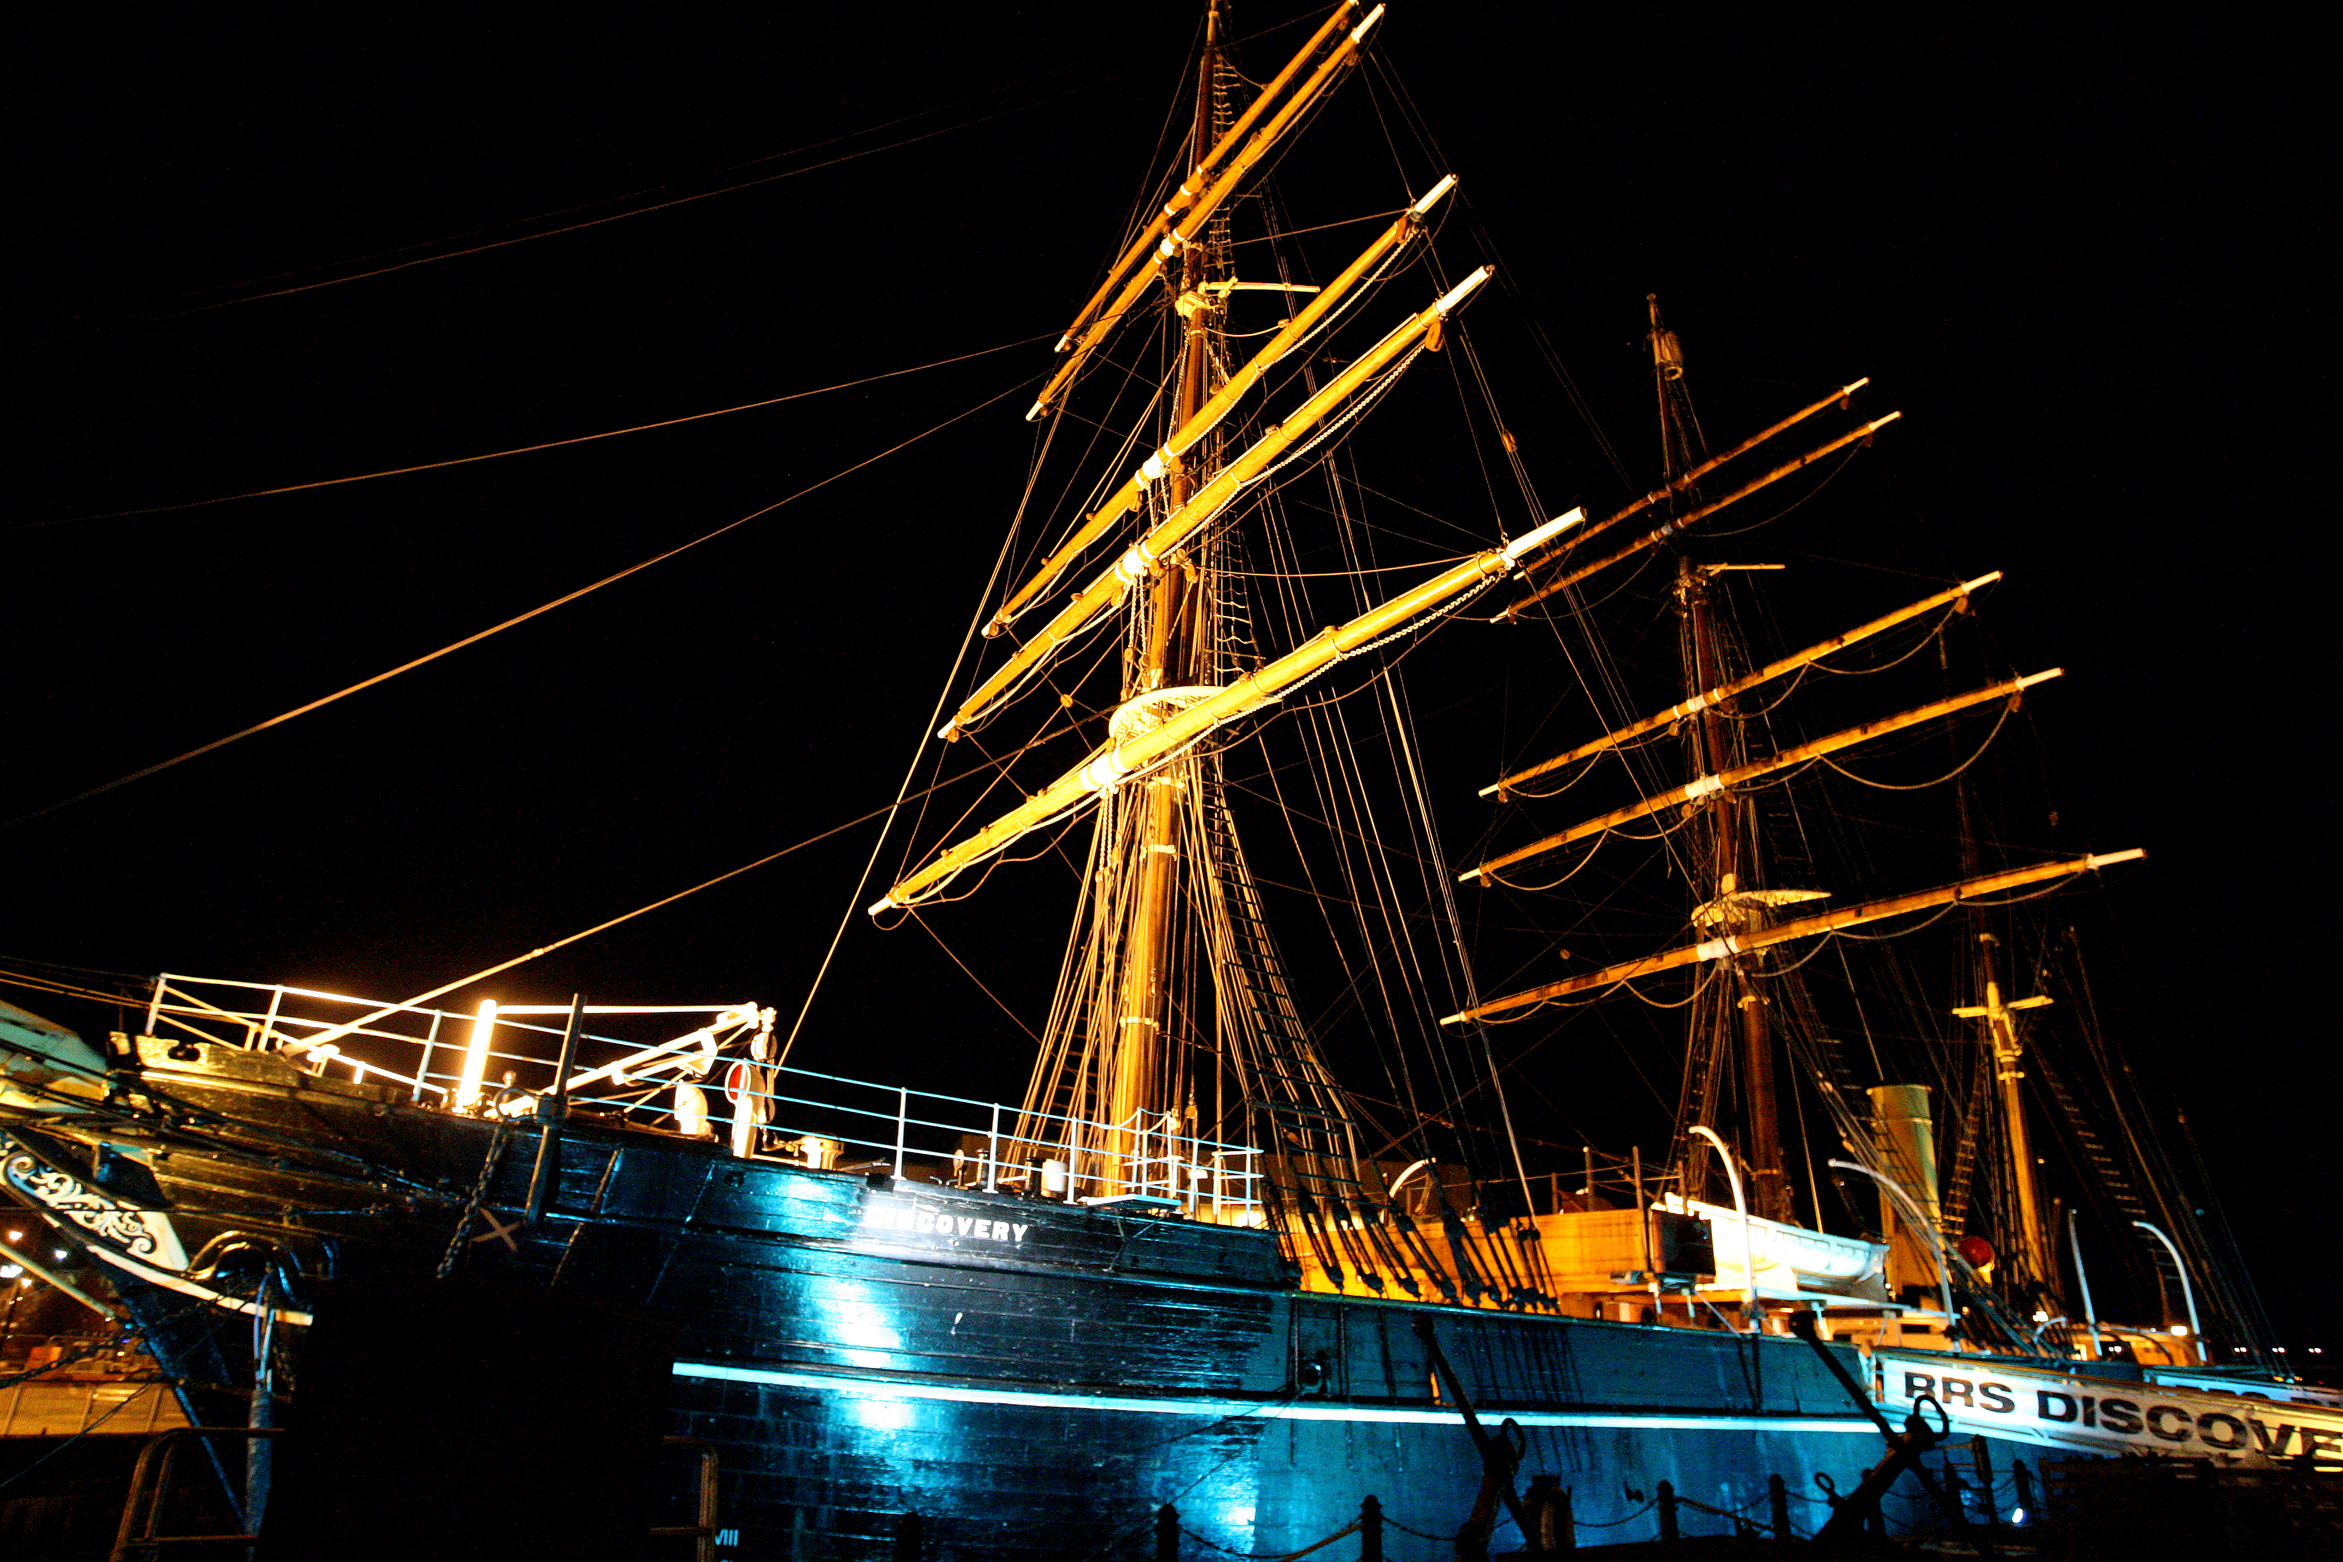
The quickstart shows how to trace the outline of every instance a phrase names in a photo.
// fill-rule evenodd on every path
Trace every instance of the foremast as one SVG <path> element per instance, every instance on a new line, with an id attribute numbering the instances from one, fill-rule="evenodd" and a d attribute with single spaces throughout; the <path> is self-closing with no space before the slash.
<path id="1" fill-rule="evenodd" d="M 1219 730 L 1275 702 L 1345 658 L 1513 572 L 1526 549 L 1556 534 L 1558 522 L 1471 559 L 1273 657 L 1249 643 L 1240 577 L 1225 568 L 1233 508 L 1250 487 L 1338 432 L 1421 352 L 1438 349 L 1444 318 L 1489 279 L 1484 266 L 1408 317 L 1323 384 L 1297 367 L 1297 352 L 1392 272 L 1454 180 L 1440 178 L 1325 287 L 1239 281 L 1231 274 L 1224 202 L 1354 61 L 1382 10 L 1343 3 L 1240 114 L 1217 9 L 1210 13 L 1174 195 L 1124 252 L 1058 345 L 1063 360 L 1035 408 L 1050 413 L 1106 337 L 1152 293 L 1166 331 L 1152 455 L 1073 528 L 990 616 L 985 637 L 1002 638 L 1096 545 L 1117 532 L 1130 541 L 1110 566 L 1014 643 L 937 734 L 950 741 L 974 732 L 1065 668 L 1067 650 L 1116 615 L 1121 650 L 1105 740 L 1088 758 L 902 876 L 871 911 L 913 910 L 946 897 L 959 876 L 1041 830 L 1093 814 L 1075 929 L 1016 1141 L 1058 1163 L 1062 1196 L 1180 1195 L 1205 1168 L 1180 1162 L 1201 1137 L 1260 1144 L 1270 1164 L 1233 1167 L 1251 1193 L 1340 1185 L 1346 1210 L 1365 1185 L 1350 1112 L 1294 1006 L 1222 793 Z M 1245 363 L 1232 363 L 1223 319 L 1231 295 L 1265 288 L 1293 295 L 1297 306 Z M 1311 394 L 1278 421 L 1237 436 L 1236 407 L 1282 361 Z"/>
<path id="2" fill-rule="evenodd" d="M 1112 1135 L 1104 1172 L 1115 1193 L 1137 1192 L 1144 1178 L 1137 1141 L 1145 1114 L 1164 1110 L 1172 1083 L 1164 1040 L 1173 1034 L 1168 1012 L 1171 905 L 1181 858 L 1197 848 L 1182 829 L 1184 798 L 1203 799 L 1206 771 L 1193 751 L 1146 777 L 1133 807 L 1135 828 L 1129 842 L 1132 891 L 1123 914 L 1121 981 L 1112 1006 L 1106 1120 Z M 1212 585 L 1195 561 L 1184 559 L 1156 574 L 1130 627 L 1121 690 L 1124 711 L 1169 689 L 1201 688 L 1214 681 L 1204 660 L 1211 647 Z M 1200 237 L 1180 250 L 1173 312 L 1179 334 L 1172 428 L 1187 427 L 1211 394 L 1210 378 L 1226 355 L 1221 311 L 1207 284 L 1227 279 L 1226 214 L 1215 214 Z M 1220 7 L 1210 6 L 1193 110 L 1187 183 L 1198 182 L 1227 122 L 1228 95 L 1222 72 Z M 1217 441 L 1207 440 L 1171 471 L 1163 500 L 1173 512 L 1183 508 L 1203 475 L 1217 466 Z"/>

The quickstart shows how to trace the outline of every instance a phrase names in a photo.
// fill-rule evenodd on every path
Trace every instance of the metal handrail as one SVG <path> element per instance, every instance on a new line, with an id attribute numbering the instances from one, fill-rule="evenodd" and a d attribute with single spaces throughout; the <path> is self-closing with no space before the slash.
<path id="1" fill-rule="evenodd" d="M 254 1543 L 258 1534 L 241 1532 L 180 1535 L 166 1535 L 155 1533 L 170 1489 L 172 1472 L 180 1441 L 205 1436 L 277 1437 L 284 1429 L 269 1427 L 189 1427 L 169 1429 L 152 1436 L 141 1450 L 134 1468 L 109 1562 L 131 1562 L 138 1553 L 151 1557 L 170 1545 Z"/>
<path id="2" fill-rule="evenodd" d="M 1123 1173 L 1085 1172 L 1064 1147 L 1116 1127 L 1043 1110 L 1029 1113 L 973 1099 L 773 1064 L 759 1067 L 764 1088 L 748 1091 L 746 1125 L 737 1111 L 709 1110 L 698 1120 L 712 1137 L 760 1159 L 759 1142 L 825 1140 L 854 1149 L 900 1173 L 909 1161 L 956 1155 L 950 1136 L 982 1135 L 981 1182 L 997 1192 L 1004 1175 L 1038 1160 L 1067 1159 L 1069 1202 L 1091 1187 L 1104 1194 L 1121 1187 L 1172 1198 L 1196 1213 L 1209 1206 L 1214 1219 L 1245 1218 L 1262 1208 L 1258 1147 L 1150 1129 L 1143 1118 L 1124 1128 L 1136 1134 L 1140 1153 Z M 286 985 L 167 974 L 157 979 L 144 1016 L 146 1033 L 166 1032 L 247 1050 L 283 1053 L 311 1072 L 344 1071 L 358 1081 L 400 1086 L 417 1103 L 447 1109 L 464 1077 L 450 1065 L 468 1051 L 462 1037 L 479 1016 L 418 1005 L 380 1004 L 352 995 Z M 571 1107 L 667 1114 L 640 1091 L 694 1083 L 713 1093 L 715 1068 L 679 1053 L 632 1079 L 632 1097 L 603 1087 L 570 1097 Z M 514 1070 L 527 1079 L 551 1078 L 554 1060 L 489 1045 L 481 1047 L 482 1066 Z M 494 1029 L 557 1038 L 560 1026 L 530 1023 L 550 1010 L 497 1010 Z M 530 1115 L 533 1097 L 516 1089 L 488 1108 L 509 1117 Z M 629 1012 L 722 1015 L 734 1008 L 706 1004 Z M 580 1040 L 637 1054 L 638 1043 L 582 1031 Z M 1003 1134 L 1004 1111 L 1039 1133 Z M 348 1028 L 327 1016 L 355 1010 L 370 1023 Z M 385 1047 L 413 1049 L 413 1060 L 393 1067 Z M 832 1088 L 829 1098 L 797 1093 L 805 1083 Z M 333 1041 L 312 1048 L 310 1033 Z"/>

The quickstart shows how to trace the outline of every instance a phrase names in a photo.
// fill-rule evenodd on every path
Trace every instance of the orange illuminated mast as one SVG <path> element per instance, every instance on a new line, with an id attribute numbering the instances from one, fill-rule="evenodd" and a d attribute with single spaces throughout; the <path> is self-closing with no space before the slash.
<path id="1" fill-rule="evenodd" d="M 1416 624 L 1474 589 L 1509 575 L 1583 519 L 1583 511 L 1573 511 L 1504 546 L 1482 552 L 1340 626 L 1328 630 L 1222 689 L 1162 689 L 1158 697 L 1138 696 L 1117 713 L 1118 734 L 1081 763 L 973 835 L 942 852 L 899 882 L 868 910 L 874 915 L 935 899 L 963 870 L 996 855 L 1035 830 L 1070 816 L 1188 752 L 1213 731 L 1280 700 L 1346 656 Z"/>
<path id="2" fill-rule="evenodd" d="M 1456 875 L 1462 881 L 1488 883 L 1503 869 L 1673 808 L 1693 807 L 1769 775 L 1801 766 L 1860 744 L 1871 742 L 1997 699 L 2014 702 L 2025 689 L 2062 676 L 2063 669 L 2053 669 L 1997 683 L 1838 732 L 1707 775 L 1591 819 L 1471 867 Z"/>
<path id="3" fill-rule="evenodd" d="M 1029 422 L 1049 411 L 1093 351 L 1185 251 L 1193 247 L 1213 215 L 1359 57 L 1365 38 L 1384 14 L 1379 4 L 1353 25 L 1358 0 L 1345 0 L 1240 116 L 1195 163 L 1161 213 L 1134 239 L 1061 338 L 1057 348 L 1065 358 L 1026 414 Z"/>
<path id="4" fill-rule="evenodd" d="M 2017 1019 L 2019 1012 L 2051 1004 L 2050 997 L 2038 995 L 2005 1003 L 1990 959 L 1991 933 L 1979 935 L 1985 946 L 1983 1005 L 1955 1007 L 1951 1012 L 1957 1017 L 1984 1021 L 1993 1055 L 2021 1231 L 2022 1261 L 2028 1278 L 2040 1285 L 2055 1273 L 2042 1215 L 2021 1090 L 2023 1046 Z"/>
<path id="5" fill-rule="evenodd" d="M 1307 434 L 1320 427 L 1411 350 L 1436 344 L 1441 323 L 1492 275 L 1484 265 L 1422 311 L 1397 326 L 1283 422 L 1190 493 L 1184 471 L 1173 489 L 1174 509 L 1086 587 L 967 698 L 938 734 L 949 741 L 971 727 L 1007 696 L 1027 682 L 1057 651 L 1122 603 L 1139 582 L 1164 578 L 1166 564 Z"/>
<path id="6" fill-rule="evenodd" d="M 1613 750 L 1625 743 L 1723 703 L 1740 694 L 1811 665 L 1828 656 L 1947 604 L 1965 612 L 1971 594 L 2003 578 L 1997 570 L 1927 597 L 1775 661 L 1745 676 L 1707 688 L 1653 715 L 1503 777 L 1480 790 L 1479 795 L 1507 798 L 1524 784 L 1582 760 Z"/>
<path id="7" fill-rule="evenodd" d="M 1892 411 L 1774 468 L 1717 499 L 1696 506 L 1604 557 L 1572 567 L 1568 559 L 1556 560 L 1549 572 L 1540 573 L 1534 588 L 1508 607 L 1504 616 L 1516 619 L 1524 609 L 1683 532 L 1686 528 L 1851 445 L 1865 442 L 1903 415 Z M 1668 497 L 1681 493 L 1701 476 L 1818 411 L 1845 404 L 1849 394 L 1869 381 L 1860 379 L 1718 457 L 1712 458 L 1589 528 L 1580 542 Z"/>
<path id="8" fill-rule="evenodd" d="M 1393 255 L 1423 233 L 1426 215 L 1456 185 L 1453 176 L 1442 178 L 1336 278 L 1321 289 L 1256 354 L 1180 424 L 1176 431 L 1008 598 L 983 629 L 988 638 L 1000 635 L 1061 577 L 1074 561 L 1143 501 L 1149 488 L 1180 468 L 1183 457 L 1218 426 L 1267 373 L 1331 320 L 1338 305 L 1362 279 L 1381 272 Z M 1202 291 L 1222 293 L 1245 286 L 1240 283 L 1206 281 Z"/>
<path id="9" fill-rule="evenodd" d="M 1941 906 L 1974 902 L 1983 898 L 2145 857 L 2143 850 L 2134 849 L 2091 855 L 1973 877 L 1957 883 L 1836 910 L 1681 947 L 1498 998 L 1442 1018 L 1444 1026 L 1486 1019 L 1584 993 L 1606 991 L 1644 977 Z"/>

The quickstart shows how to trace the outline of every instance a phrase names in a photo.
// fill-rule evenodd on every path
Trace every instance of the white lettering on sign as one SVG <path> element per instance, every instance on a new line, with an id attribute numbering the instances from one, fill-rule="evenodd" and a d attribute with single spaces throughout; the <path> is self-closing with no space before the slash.
<path id="1" fill-rule="evenodd" d="M 902 1232 L 960 1240 L 1017 1246 L 1025 1240 L 1030 1224 L 1001 1219 L 962 1215 L 914 1200 L 871 1198 L 865 1202 L 862 1219 L 863 1230 Z"/>
<path id="2" fill-rule="evenodd" d="M 2311 1407 L 2143 1383 L 2097 1382 L 2078 1376 L 1946 1370 L 1936 1364 L 1881 1358 L 1883 1399 L 1890 1405 L 1911 1407 L 1925 1395 L 1937 1401 L 1960 1434 L 1980 1432 L 2030 1441 L 2148 1453 L 2226 1455 L 2256 1461 L 2309 1454 L 2330 1459 L 2343 1451 L 2343 1418 Z"/>

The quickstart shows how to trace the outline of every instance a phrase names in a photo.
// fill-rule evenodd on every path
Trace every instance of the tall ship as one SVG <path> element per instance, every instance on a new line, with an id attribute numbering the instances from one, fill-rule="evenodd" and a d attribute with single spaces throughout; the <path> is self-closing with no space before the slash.
<path id="1" fill-rule="evenodd" d="M 671 1428 L 715 1449 L 723 1556 L 804 1559 L 900 1555 L 907 1527 L 940 1555 L 1139 1555 L 1166 1520 L 1216 1554 L 1287 1555 L 1359 1523 L 1363 1499 L 1428 1546 L 1530 1544 L 1557 1491 L 1590 1537 L 1647 1538 L 1664 1488 L 1698 1526 L 1822 1529 L 1915 1425 L 1974 1463 L 1966 1496 L 1924 1469 L 1880 1502 L 1896 1528 L 2006 1518 L 2020 1465 L 2134 1451 L 2258 1464 L 2336 1449 L 2343 1413 L 2270 1369 L 2241 1290 L 2123 1135 L 2127 1101 L 2050 1070 L 2028 1032 L 2056 953 L 2039 900 L 2142 854 L 2036 848 L 1983 818 L 1972 762 L 2058 670 L 1990 667 L 1990 567 L 1900 593 L 1858 576 L 1854 611 L 1799 633 L 1766 597 L 1805 502 L 1894 428 L 1861 379 L 1814 388 L 1753 434 L 1711 446 L 1658 299 L 1641 306 L 1660 450 L 1625 503 L 1548 504 L 1468 327 L 1497 270 L 1443 250 L 1461 171 L 1404 166 L 1375 186 L 1337 146 L 1322 210 L 1303 136 L 1378 45 L 1382 7 L 1340 4 L 1283 60 L 1237 60 L 1214 8 L 1151 190 L 1034 385 L 1032 471 L 879 857 L 866 915 L 898 939 L 1002 920 L 1064 951 L 1022 1095 L 994 1103 L 812 1066 L 765 1002 L 498 1001 L 492 979 L 389 1002 L 306 986 L 165 974 L 128 996 L 27 973 L 29 992 L 123 1004 L 121 1028 L 93 1036 L 11 1009 L 0 1184 L 24 1213 L 98 1263 L 199 1423 L 299 1423 L 305 1343 L 341 1307 L 477 1281 L 632 1310 L 673 1327 Z M 2037 1172 L 2048 1133 L 2093 1155 L 2185 1311 L 2122 1327 L 2090 1305 L 2075 1220 Z M 1568 1055 L 1624 1048 L 1652 1103 L 1590 1100 Z"/>

